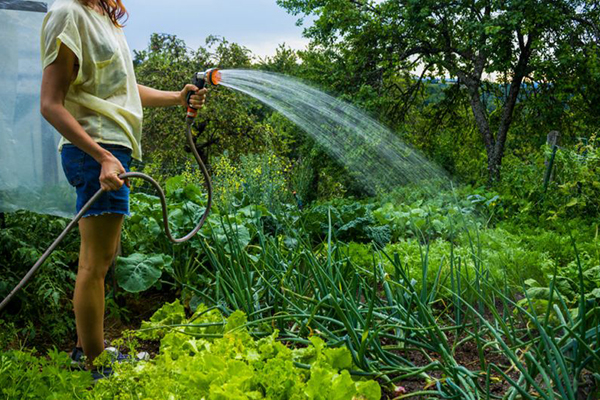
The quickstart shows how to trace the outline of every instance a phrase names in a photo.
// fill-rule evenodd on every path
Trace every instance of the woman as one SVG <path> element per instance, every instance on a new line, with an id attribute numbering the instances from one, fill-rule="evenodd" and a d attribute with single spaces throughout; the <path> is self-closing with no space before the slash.
<path id="1" fill-rule="evenodd" d="M 189 84 L 180 92 L 159 91 L 137 84 L 129 49 L 120 22 L 128 13 L 120 0 L 56 0 L 45 18 L 41 34 L 43 74 L 41 92 L 41 113 L 62 135 L 59 146 L 64 170 L 68 180 L 77 190 L 77 212 L 100 187 L 107 191 L 84 216 L 79 223 L 81 242 L 79 263 L 73 299 L 79 346 L 87 357 L 87 368 L 93 370 L 92 362 L 104 349 L 103 319 L 104 315 L 104 279 L 117 251 L 124 215 L 129 215 L 129 182 L 119 179 L 118 175 L 127 171 L 132 158 L 141 160 L 142 107 L 186 106 L 186 95 L 191 91 L 195 92 L 190 102 L 193 107 L 200 108 L 204 104 L 206 91 Z"/>

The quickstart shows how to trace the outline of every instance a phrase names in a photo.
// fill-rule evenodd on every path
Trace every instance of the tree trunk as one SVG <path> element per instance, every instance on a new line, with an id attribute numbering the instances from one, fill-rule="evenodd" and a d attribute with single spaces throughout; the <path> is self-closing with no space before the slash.
<path id="1" fill-rule="evenodd" d="M 499 153 L 494 149 L 490 155 L 488 152 L 488 176 L 490 185 L 495 183 L 500 180 L 500 172 L 501 164 L 503 156 L 503 152 Z"/>
<path id="2" fill-rule="evenodd" d="M 531 47 L 533 40 L 533 35 L 529 35 L 526 41 L 519 31 L 518 33 L 520 52 L 519 57 L 510 86 L 509 92 L 505 103 L 502 109 L 502 115 L 496 136 L 492 134 L 484 105 L 481 99 L 480 86 L 484 63 L 480 57 L 473 74 L 469 74 L 462 72 L 458 72 L 458 76 L 466 86 L 469 92 L 471 106 L 476 123 L 484 142 L 488 158 L 488 173 L 489 183 L 492 184 L 499 181 L 501 165 L 503 157 L 507 134 L 512 122 L 512 117 L 517 101 L 523 80 L 526 75 L 531 53 Z"/>
<path id="3" fill-rule="evenodd" d="M 499 179 L 499 168 L 501 161 L 501 154 L 499 158 L 496 149 L 496 142 L 492 134 L 483 103 L 482 104 L 479 88 L 479 82 L 475 80 L 463 79 L 468 89 L 470 96 L 470 102 L 475 122 L 480 133 L 485 146 L 488 160 L 488 179 L 489 183 L 493 183 Z"/>
<path id="4" fill-rule="evenodd" d="M 497 182 L 500 178 L 500 168 L 503 157 L 507 134 L 512 122 L 512 118 L 523 80 L 526 75 L 529 62 L 532 51 L 531 50 L 534 34 L 529 35 L 526 42 L 520 32 L 518 32 L 520 52 L 518 61 L 514 71 L 514 75 L 511 81 L 508 96 L 502 110 L 502 115 L 496 138 L 492 157 L 487 156 L 491 161 L 488 166 L 491 182 Z"/>

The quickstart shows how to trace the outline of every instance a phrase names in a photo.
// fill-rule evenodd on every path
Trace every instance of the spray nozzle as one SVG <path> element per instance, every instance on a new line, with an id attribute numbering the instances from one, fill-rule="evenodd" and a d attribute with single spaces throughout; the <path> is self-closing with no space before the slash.
<path id="1" fill-rule="evenodd" d="M 200 88 L 199 84 L 204 86 L 206 83 L 217 86 L 221 81 L 221 72 L 216 68 L 211 68 L 206 71 L 197 73 L 194 79 L 196 85 Z M 204 84 L 199 83 L 204 81 Z"/>
<path id="2" fill-rule="evenodd" d="M 199 72 L 195 74 L 191 82 L 200 89 L 204 88 L 208 85 L 212 85 L 217 86 L 221 81 L 221 75 L 220 71 L 216 68 L 212 68 L 203 72 Z M 188 104 L 187 116 L 189 121 L 193 120 L 197 115 L 197 109 L 196 109 L 189 105 L 190 99 L 193 93 L 192 92 L 188 92 L 186 100 Z"/>

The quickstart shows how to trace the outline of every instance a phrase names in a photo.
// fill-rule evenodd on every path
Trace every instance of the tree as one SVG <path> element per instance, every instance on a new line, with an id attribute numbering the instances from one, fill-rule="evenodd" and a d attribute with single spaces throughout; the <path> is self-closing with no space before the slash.
<path id="1" fill-rule="evenodd" d="M 385 0 L 376 2 L 368 0 L 277 0 L 279 4 L 295 15 L 317 15 L 314 24 L 305 30 L 305 35 L 312 39 L 314 45 L 344 52 L 363 68 L 362 74 L 374 81 L 391 72 L 400 75 L 410 72 L 419 76 L 416 86 L 426 77 L 446 77 L 467 91 L 474 120 L 487 152 L 487 167 L 490 181 L 498 180 L 507 137 L 524 82 L 547 78 L 549 70 L 555 76 L 577 71 L 572 62 L 589 62 L 589 58 L 598 57 L 598 0 Z M 492 108 L 486 104 L 485 91 L 491 81 L 504 86 L 503 95 Z M 586 61 L 573 54 L 588 54 Z M 500 117 L 491 118 L 491 111 Z"/>
<path id="2" fill-rule="evenodd" d="M 163 34 L 152 34 L 147 50 L 135 51 L 135 70 L 138 83 L 164 90 L 180 90 L 186 83 L 190 83 L 193 73 L 214 67 L 225 68 L 247 68 L 251 66 L 251 55 L 249 50 L 239 45 L 214 36 L 209 36 L 206 41 L 207 46 L 194 51 L 190 50 L 182 40 L 173 35 Z M 263 112 L 264 107 L 252 99 L 222 87 L 212 87 L 209 92 L 206 105 L 200 112 L 194 124 L 194 132 L 199 150 L 204 159 L 209 161 L 212 156 L 220 154 L 225 150 L 229 150 L 234 154 L 256 151 L 263 147 L 270 132 L 256 116 Z M 185 142 L 183 134 L 185 130 L 185 110 L 182 106 L 171 108 L 153 108 L 145 110 L 143 141 L 144 160 L 152 164 L 158 165 L 164 175 L 168 176 L 179 173 L 185 168 Z"/>
<path id="3" fill-rule="evenodd" d="M 298 57 L 295 51 L 284 44 L 279 45 L 276 50 L 276 54 L 271 57 L 267 57 L 259 60 L 258 65 L 260 69 L 283 74 L 292 75 L 296 75 L 299 67 L 298 61 Z"/>

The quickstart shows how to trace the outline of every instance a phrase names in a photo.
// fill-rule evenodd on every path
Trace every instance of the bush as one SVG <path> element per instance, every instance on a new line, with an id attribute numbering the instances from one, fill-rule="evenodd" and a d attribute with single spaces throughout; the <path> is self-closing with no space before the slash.
<path id="1" fill-rule="evenodd" d="M 598 177 L 600 173 L 600 149 L 597 145 L 597 138 L 593 136 L 588 142 L 569 147 L 560 147 L 556 153 L 552 178 L 546 190 L 544 186 L 544 179 L 547 172 L 547 166 L 544 161 L 550 160 L 552 149 L 545 147 L 542 152 L 532 152 L 523 160 L 513 156 L 507 155 L 503 162 L 503 180 L 497 188 L 506 210 L 505 217 L 509 218 L 530 219 L 527 223 L 533 223 L 532 219 L 543 221 L 559 221 L 563 219 L 586 218 L 598 216 L 600 212 L 600 181 Z"/>
<path id="2" fill-rule="evenodd" d="M 245 206 L 251 204 L 259 204 L 264 205 L 271 211 L 279 210 L 281 204 L 293 201 L 292 194 L 289 189 L 288 173 L 292 167 L 287 161 L 271 152 L 243 155 L 239 156 L 239 161 L 234 161 L 226 152 L 213 163 L 215 195 L 215 203 L 225 210 L 231 210 L 237 206 Z"/>
<path id="3" fill-rule="evenodd" d="M 51 342 L 57 344 L 66 337 L 72 337 L 75 330 L 71 299 L 79 249 L 79 238 L 77 232 L 71 232 L 64 240 L 60 248 L 56 250 L 39 270 L 35 277 L 12 301 L 3 312 L 2 317 L 15 325 L 18 338 L 24 342 Z M 6 215 L 7 228 L 0 230 L 0 267 L 0 298 L 4 299 L 20 281 L 48 247 L 67 225 L 67 219 L 40 215 L 22 211 Z"/>

